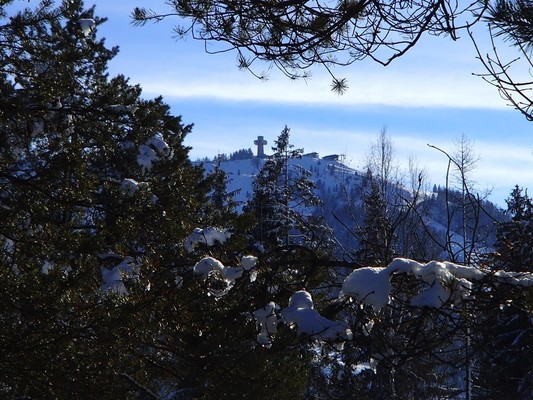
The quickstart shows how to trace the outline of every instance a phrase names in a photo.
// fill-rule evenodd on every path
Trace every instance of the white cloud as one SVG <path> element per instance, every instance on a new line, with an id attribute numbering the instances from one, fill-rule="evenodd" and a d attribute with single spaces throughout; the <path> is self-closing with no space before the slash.
<path id="1" fill-rule="evenodd" d="M 292 128 L 291 138 L 296 146 L 322 153 L 344 153 L 355 165 L 361 165 L 363 156 L 382 126 L 389 125 L 391 135 L 396 144 L 398 156 L 406 163 L 409 155 L 415 154 L 421 165 L 427 168 L 433 181 L 442 184 L 447 162 L 445 158 L 425 145 L 429 142 L 448 150 L 453 149 L 453 138 L 459 137 L 463 131 L 469 137 L 476 139 L 475 148 L 482 157 L 475 173 L 477 182 L 484 187 L 501 187 L 501 199 L 517 184 L 531 187 L 532 155 L 533 143 L 526 141 L 520 132 L 529 132 L 529 125 L 512 121 L 500 114 L 494 118 L 487 118 L 487 111 L 509 109 L 494 88 L 472 73 L 484 72 L 467 35 L 455 42 L 447 38 L 424 37 L 413 49 L 387 67 L 368 61 L 357 62 L 348 67 L 334 69 L 334 73 L 349 80 L 349 91 L 342 97 L 330 92 L 331 77 L 321 68 L 315 68 L 309 81 L 292 82 L 275 69 L 270 71 L 271 81 L 261 82 L 248 73 L 236 70 L 235 53 L 211 55 L 204 53 L 203 43 L 192 39 L 176 41 L 171 38 L 173 25 L 177 20 L 135 28 L 130 25 L 128 16 L 131 5 L 124 0 L 110 3 L 98 1 L 97 13 L 112 18 L 101 27 L 109 45 L 120 44 L 121 51 L 112 64 L 111 73 L 123 73 L 131 78 L 131 83 L 140 83 L 146 97 L 164 95 L 167 102 L 177 104 L 176 113 L 183 113 L 185 120 L 195 123 L 195 128 L 186 143 L 193 146 L 192 157 L 212 156 L 219 152 L 229 152 L 252 146 L 254 136 L 263 135 L 271 142 L 286 123 Z M 511 58 L 506 47 L 502 46 L 501 51 Z M 187 103 L 201 104 L 201 109 L 197 106 L 186 107 Z M 490 46 L 484 45 L 482 51 L 490 50 Z M 365 115 L 367 105 L 371 111 Z M 338 114 L 332 110 L 344 110 Z M 458 109 L 467 110 L 461 114 Z"/>
<path id="2" fill-rule="evenodd" d="M 330 91 L 331 77 L 320 65 L 312 70 L 313 76 L 307 81 L 291 81 L 275 68 L 267 71 L 271 78 L 264 83 L 247 72 L 237 70 L 234 52 L 212 55 L 206 54 L 196 41 L 162 42 L 154 49 L 146 48 L 143 53 L 163 52 L 164 57 L 154 56 L 153 68 L 138 68 L 133 79 L 141 82 L 144 90 L 152 95 L 161 94 L 170 98 L 204 98 L 228 101 L 251 101 L 286 104 L 314 104 L 347 106 L 364 105 L 383 105 L 407 107 L 506 108 L 505 102 L 501 99 L 496 90 L 479 77 L 471 74 L 481 70 L 481 64 L 475 58 L 474 48 L 467 38 L 454 42 L 440 38 L 427 38 L 405 55 L 386 67 L 369 60 L 360 61 L 346 67 L 333 69 L 333 73 L 348 80 L 349 88 L 345 95 L 339 96 Z M 263 68 L 269 69 L 267 64 L 257 64 L 258 72 Z"/>
<path id="3" fill-rule="evenodd" d="M 230 74 L 230 79 L 196 79 L 159 77 L 155 79 L 147 79 L 143 87 L 145 92 L 152 95 L 161 94 L 169 98 L 207 98 L 228 101 L 250 101 L 286 104 L 304 104 L 349 106 L 364 105 L 382 105 L 406 107 L 431 107 L 506 108 L 505 104 L 493 89 L 478 78 L 472 76 L 450 75 L 442 75 L 437 79 L 430 75 L 415 71 L 405 74 L 399 72 L 383 73 L 366 71 L 362 80 L 354 74 L 347 74 L 350 87 L 346 95 L 338 96 L 330 91 L 330 78 L 326 76 L 315 77 L 307 83 L 302 81 L 292 82 L 283 77 L 277 77 L 265 83 L 249 76 L 243 77 L 241 73 Z"/>
<path id="4" fill-rule="evenodd" d="M 257 73 L 266 68 L 272 79 L 264 84 L 246 72 L 238 71 L 236 67 L 236 53 L 205 54 L 203 42 L 191 39 L 175 41 L 171 38 L 173 25 L 181 22 L 176 18 L 169 18 L 157 24 L 148 24 L 143 27 L 132 27 L 129 23 L 129 13 L 133 7 L 125 0 L 110 3 L 98 1 L 97 13 L 111 16 L 110 21 L 101 27 L 110 45 L 120 44 L 120 55 L 113 62 L 113 71 L 124 73 L 132 78 L 133 83 L 140 83 L 147 95 L 151 97 L 161 94 L 170 99 L 214 99 L 226 101 L 252 101 L 294 105 L 303 104 L 351 106 L 362 105 L 385 105 L 407 107 L 427 107 L 506 108 L 505 103 L 494 88 L 471 73 L 482 72 L 481 64 L 475 58 L 475 50 L 466 34 L 459 40 L 453 41 L 445 37 L 422 37 L 415 47 L 386 67 L 369 60 L 359 61 L 347 67 L 333 69 L 334 74 L 348 79 L 350 88 L 344 96 L 338 96 L 330 92 L 331 77 L 319 65 L 312 70 L 313 76 L 307 83 L 302 81 L 292 82 L 275 69 L 269 70 L 269 64 L 257 64 Z M 482 26 L 478 35 L 483 46 L 481 34 L 486 30 Z M 208 43 L 208 47 L 218 46 L 224 45 Z"/>

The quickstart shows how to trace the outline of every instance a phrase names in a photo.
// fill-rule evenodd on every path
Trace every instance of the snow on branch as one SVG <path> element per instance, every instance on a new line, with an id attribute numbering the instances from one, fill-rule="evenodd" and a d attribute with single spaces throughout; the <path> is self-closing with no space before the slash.
<path id="1" fill-rule="evenodd" d="M 199 228 L 195 228 L 193 232 L 185 241 L 185 249 L 189 252 L 193 252 L 198 245 L 202 244 L 211 247 L 218 243 L 223 244 L 230 239 L 231 233 L 221 229 L 210 227 L 203 229 Z"/>
<path id="2" fill-rule="evenodd" d="M 124 257 L 120 263 L 115 265 L 111 268 L 106 267 L 105 265 L 101 265 L 100 267 L 102 279 L 101 291 L 106 294 L 113 293 L 119 296 L 127 296 L 129 292 L 124 283 L 127 280 L 138 280 L 140 272 L 140 266 L 130 257 Z M 113 255 L 108 255 L 106 258 L 120 257 Z M 104 256 L 100 257 L 104 259 Z"/>
<path id="3" fill-rule="evenodd" d="M 257 336 L 257 342 L 261 345 L 267 347 L 271 347 L 271 335 L 274 335 L 277 331 L 277 326 L 279 322 L 280 318 L 278 314 L 280 309 L 279 305 L 274 302 L 270 302 L 264 307 L 254 311 L 253 315 L 256 321 L 256 327 L 259 332 Z"/>
<path id="4" fill-rule="evenodd" d="M 391 278 L 396 274 L 409 275 L 421 284 L 419 290 L 407 298 L 408 305 L 417 308 L 431 308 L 438 309 L 446 305 L 453 307 L 461 305 L 464 300 L 473 299 L 472 290 L 474 282 L 481 283 L 504 283 L 516 286 L 533 287 L 533 274 L 484 270 L 474 267 L 447 262 L 432 261 L 424 264 L 409 259 L 397 258 L 386 267 L 367 267 L 357 268 L 345 278 L 339 297 L 340 302 L 349 299 L 370 307 L 376 313 L 392 302 L 391 292 L 392 288 Z M 331 320 L 323 316 L 316 310 L 311 293 L 305 290 L 301 290 L 292 294 L 285 309 L 273 301 L 251 312 L 257 327 L 257 344 L 266 347 L 270 347 L 280 324 L 286 324 L 290 329 L 294 329 L 298 336 L 315 341 L 341 345 L 346 341 L 353 340 L 353 326 L 361 326 L 363 336 L 368 336 L 372 328 L 369 324 L 349 322 L 342 320 Z M 193 272 L 207 282 L 209 289 L 208 294 L 219 300 L 231 290 L 237 280 L 243 276 L 244 271 L 249 271 L 252 283 L 255 279 L 257 258 L 253 256 L 244 256 L 237 267 L 228 267 L 212 257 L 204 257 L 193 268 Z M 207 238 L 212 238 L 208 233 Z"/>
<path id="5" fill-rule="evenodd" d="M 94 29 L 96 24 L 94 19 L 84 18 L 78 20 L 78 22 L 82 31 L 83 35 L 87 37 Z"/>
<path id="6" fill-rule="evenodd" d="M 172 152 L 168 144 L 164 140 L 161 134 L 156 134 L 145 142 L 145 144 L 140 145 L 138 149 L 137 162 L 143 171 L 150 171 L 152 168 L 154 163 L 158 161 L 162 158 L 167 158 L 172 156 Z"/>
<path id="7" fill-rule="evenodd" d="M 257 327 L 259 331 L 257 338 L 258 343 L 263 346 L 268 347 L 272 346 L 272 337 L 277 331 L 278 324 L 283 323 L 287 324 L 291 329 L 295 329 L 298 335 L 307 338 L 318 341 L 343 344 L 342 343 L 353 338 L 352 332 L 347 322 L 343 321 L 332 321 L 322 316 L 318 311 L 314 309 L 314 303 L 311 294 L 304 290 L 295 292 L 290 298 L 288 306 L 283 309 L 277 304 L 273 302 L 268 303 L 265 307 L 259 309 L 253 312 Z"/>
<path id="8" fill-rule="evenodd" d="M 245 270 L 250 272 L 250 280 L 251 282 L 255 281 L 256 273 L 253 269 L 254 269 L 258 258 L 251 256 L 246 256 L 241 259 L 240 266 L 234 267 L 229 267 L 225 266 L 219 261 L 211 257 L 206 257 L 200 260 L 193 268 L 194 274 L 201 275 L 204 281 L 207 281 L 212 278 L 212 285 L 210 285 L 208 293 L 216 298 L 220 298 L 227 294 L 234 285 L 237 279 L 241 278 Z"/>
<path id="9" fill-rule="evenodd" d="M 386 267 L 365 267 L 354 270 L 343 282 L 341 295 L 352 298 L 359 302 L 371 306 L 376 312 L 390 303 L 391 279 L 392 275 L 398 273 L 410 274 L 419 280 L 426 283 L 430 287 L 412 297 L 410 305 L 416 307 L 424 307 L 439 308 L 450 301 L 454 304 L 458 304 L 463 300 L 469 297 L 472 287 L 472 282 L 491 277 L 495 278 L 497 283 L 506 283 L 518 286 L 533 286 L 533 274 L 507 272 L 501 271 L 483 271 L 477 268 L 446 262 L 431 261 L 425 265 L 413 260 L 397 258 Z"/>
<path id="10" fill-rule="evenodd" d="M 293 294 L 289 300 L 289 305 L 280 312 L 284 321 L 291 327 L 296 327 L 299 335 L 309 337 L 312 339 L 330 342 L 340 342 L 352 339 L 353 335 L 351 330 L 345 321 L 332 321 L 320 315 L 314 308 L 314 304 L 310 293 L 303 290 Z"/>

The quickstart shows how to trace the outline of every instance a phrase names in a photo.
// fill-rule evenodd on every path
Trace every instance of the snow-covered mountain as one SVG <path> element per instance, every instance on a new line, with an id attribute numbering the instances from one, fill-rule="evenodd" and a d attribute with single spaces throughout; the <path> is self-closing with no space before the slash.
<path id="1" fill-rule="evenodd" d="M 355 250 L 359 244 L 354 233 L 364 220 L 363 198 L 369 187 L 367 175 L 342 163 L 337 155 L 321 157 L 316 153 L 310 153 L 298 158 L 289 159 L 289 167 L 296 169 L 301 168 L 310 172 L 310 179 L 315 183 L 315 192 L 322 202 L 318 209 L 306 211 L 316 215 L 323 215 L 344 249 L 349 252 Z M 472 240 L 472 232 L 467 232 L 468 239 L 464 237 L 462 214 L 465 209 L 451 192 L 446 197 L 446 191 L 435 185 L 433 190 L 421 193 L 416 201 L 416 213 L 412 211 L 410 217 L 405 223 L 412 224 L 420 223 L 420 236 L 424 230 L 425 238 L 416 239 L 435 241 L 434 253 L 426 256 L 446 258 L 446 252 L 457 252 Z M 228 175 L 227 191 L 234 192 L 240 209 L 252 198 L 253 182 L 266 160 L 263 158 L 253 157 L 244 159 L 219 161 L 220 168 Z M 494 241 L 496 228 L 495 221 L 505 220 L 503 212 L 490 202 L 483 202 L 484 211 L 479 214 L 479 223 L 475 225 L 475 236 L 477 251 L 483 251 L 490 247 Z M 402 187 L 397 187 L 394 195 L 403 199 L 389 199 L 389 203 L 397 205 L 413 200 L 411 191 Z M 204 160 L 203 165 L 207 172 L 214 170 L 214 162 Z M 416 229 L 410 225 L 412 234 L 416 234 Z"/>
<path id="2" fill-rule="evenodd" d="M 323 199 L 323 193 L 328 192 L 338 192 L 342 186 L 346 186 L 350 187 L 361 182 L 362 177 L 361 173 L 345 165 L 338 161 L 338 156 L 333 155 L 320 158 L 315 153 L 298 158 L 289 159 L 289 166 L 303 168 L 311 173 L 310 179 L 316 183 L 318 196 Z M 220 164 L 221 169 L 228 175 L 228 192 L 236 192 L 236 200 L 241 203 L 245 202 L 251 198 L 253 181 L 267 159 L 254 157 L 254 158 L 230 161 L 222 161 Z M 213 171 L 214 166 L 214 162 L 204 162 L 203 165 L 207 172 Z"/>

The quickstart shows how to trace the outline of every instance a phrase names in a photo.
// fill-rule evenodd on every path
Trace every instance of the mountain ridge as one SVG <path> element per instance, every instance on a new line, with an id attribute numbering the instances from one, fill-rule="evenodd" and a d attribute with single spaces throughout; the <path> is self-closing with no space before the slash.
<path id="1" fill-rule="evenodd" d="M 490 250 L 495 239 L 497 222 L 506 220 L 505 213 L 490 201 L 479 200 L 479 205 L 482 210 L 477 217 L 476 231 L 467 236 L 463 235 L 462 207 L 466 216 L 466 207 L 472 206 L 468 204 L 462 206 L 458 203 L 459 192 L 451 189 L 446 193 L 446 188 L 434 185 L 432 190 L 425 189 L 418 193 L 418 198 L 414 197 L 413 190 L 395 183 L 395 196 L 403 197 L 401 201 L 397 198 L 391 198 L 389 203 L 398 206 L 401 202 L 403 207 L 414 207 L 408 201 L 417 202 L 416 207 L 419 215 L 414 216 L 412 224 L 420 223 L 419 236 L 424 229 L 426 240 L 434 241 L 435 248 L 426 255 L 430 258 L 451 259 L 455 261 L 465 261 L 459 256 L 465 245 L 473 247 L 469 250 L 485 254 Z M 316 215 L 322 214 L 329 226 L 333 229 L 336 238 L 345 250 L 351 253 L 355 251 L 360 244 L 354 234 L 364 222 L 364 200 L 368 192 L 368 174 L 357 170 L 339 161 L 340 156 L 334 155 L 319 158 L 318 153 L 309 153 L 296 158 L 289 158 L 288 163 L 289 168 L 300 168 L 309 172 L 309 178 L 315 184 L 314 192 L 321 202 L 320 209 L 301 209 L 302 212 Z M 227 176 L 227 191 L 234 194 L 234 199 L 237 203 L 237 211 L 242 212 L 244 206 L 252 197 L 254 180 L 269 156 L 263 158 L 255 157 L 233 160 L 221 158 L 217 160 L 206 160 L 196 163 L 202 165 L 207 173 L 212 172 L 217 164 Z"/>

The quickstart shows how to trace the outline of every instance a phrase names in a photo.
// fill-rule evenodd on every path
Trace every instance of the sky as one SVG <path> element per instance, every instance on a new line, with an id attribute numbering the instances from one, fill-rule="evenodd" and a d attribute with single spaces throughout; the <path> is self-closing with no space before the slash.
<path id="1" fill-rule="evenodd" d="M 96 5 L 96 15 L 108 18 L 108 22 L 100 26 L 97 35 L 105 37 L 108 46 L 119 46 L 120 52 L 110 65 L 110 75 L 123 74 L 129 77 L 132 84 L 140 84 L 146 98 L 162 95 L 175 114 L 182 115 L 184 123 L 194 123 L 193 131 L 184 143 L 192 148 L 190 155 L 193 160 L 249 148 L 255 149 L 253 142 L 260 134 L 268 141 L 267 151 L 286 124 L 290 128 L 292 144 L 306 152 L 318 151 L 320 155 L 343 154 L 349 166 L 363 168 L 369 149 L 382 129 L 386 129 L 394 145 L 396 161 L 403 169 L 411 157 L 428 173 L 431 183 L 444 185 L 448 159 L 441 153 L 427 145 L 431 144 L 453 154 L 462 135 L 471 141 L 473 150 L 479 159 L 471 177 L 480 193 L 491 191 L 490 199 L 502 207 L 514 186 L 533 187 L 533 136 L 530 123 L 517 111 L 508 106 L 493 87 L 474 74 L 484 72 L 470 40 L 465 34 L 457 42 L 445 37 L 426 37 L 405 55 L 386 67 L 367 60 L 333 70 L 336 75 L 348 78 L 349 91 L 341 97 L 330 91 L 331 78 L 319 67 L 313 69 L 311 79 L 304 81 L 290 81 L 278 71 L 265 64 L 257 66 L 257 72 L 268 71 L 269 81 L 262 82 L 248 72 L 236 69 L 236 53 L 206 54 L 203 43 L 192 39 L 176 40 L 172 33 L 173 26 L 181 22 L 175 18 L 138 27 L 132 25 L 130 15 L 134 6 L 145 6 L 161 12 L 170 11 L 163 1 L 95 0 L 86 2 L 86 6 Z"/>

